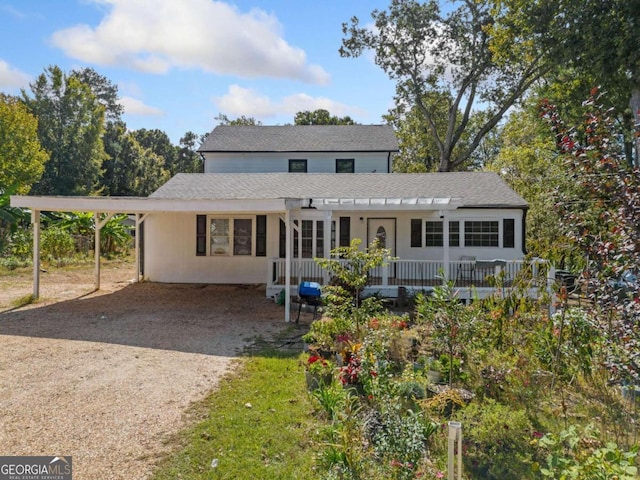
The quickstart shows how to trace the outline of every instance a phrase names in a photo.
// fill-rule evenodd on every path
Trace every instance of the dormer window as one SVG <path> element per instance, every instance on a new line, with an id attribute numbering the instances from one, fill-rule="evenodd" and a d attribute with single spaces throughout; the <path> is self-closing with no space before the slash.
<path id="1" fill-rule="evenodd" d="M 336 159 L 336 173 L 355 173 L 355 159 Z"/>
<path id="2" fill-rule="evenodd" d="M 307 160 L 305 159 L 289 159 L 289 173 L 307 173 Z"/>

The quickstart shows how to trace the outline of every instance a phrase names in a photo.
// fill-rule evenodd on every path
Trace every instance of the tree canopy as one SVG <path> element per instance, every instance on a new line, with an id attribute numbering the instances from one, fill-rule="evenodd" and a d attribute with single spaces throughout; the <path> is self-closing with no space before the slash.
<path id="1" fill-rule="evenodd" d="M 372 11 L 374 27 L 361 26 L 358 17 L 353 17 L 350 24 L 343 24 L 343 39 L 340 54 L 344 57 L 359 57 L 366 51 L 372 50 L 376 62 L 396 84 L 396 104 L 418 109 L 425 120 L 424 129 L 430 133 L 437 148 L 439 171 L 455 170 L 465 165 L 488 132 L 498 124 L 505 114 L 550 67 L 535 46 L 521 38 L 512 49 L 516 54 L 496 57 L 493 25 L 502 17 L 494 17 L 490 2 L 454 1 L 451 11 L 443 14 L 438 1 L 393 0 L 387 11 Z M 472 122 L 472 114 L 481 107 L 484 111 L 483 122 Z M 439 94 L 442 103 L 436 108 L 426 100 L 434 94 Z M 446 121 L 442 127 L 441 111 L 446 111 Z M 469 142 L 461 149 L 466 135 Z"/>
<path id="2" fill-rule="evenodd" d="M 22 99 L 30 113 L 38 118 L 38 135 L 41 145 L 51 155 L 39 182 L 34 185 L 33 190 L 35 194 L 70 194 L 85 195 L 97 192 L 99 188 L 100 170 L 105 155 L 101 137 L 104 130 L 105 107 L 87 84 L 74 74 L 66 75 L 57 65 L 48 68 L 30 84 L 31 95 L 23 88 Z"/>
<path id="3" fill-rule="evenodd" d="M 322 109 L 317 109 L 313 111 L 301 111 L 296 113 L 294 119 L 294 125 L 352 125 L 356 122 L 348 116 L 340 117 L 331 114 L 328 110 Z"/>
<path id="4" fill-rule="evenodd" d="M 38 121 L 17 98 L 0 94 L 0 194 L 9 191 L 19 194 L 25 194 L 29 192 L 32 184 L 39 180 L 44 170 L 44 166 L 49 156 L 40 144 L 38 137 Z"/>

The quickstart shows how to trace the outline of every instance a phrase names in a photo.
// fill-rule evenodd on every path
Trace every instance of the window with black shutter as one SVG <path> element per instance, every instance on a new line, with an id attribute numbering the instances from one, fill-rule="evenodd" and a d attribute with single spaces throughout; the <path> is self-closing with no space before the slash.
<path id="1" fill-rule="evenodd" d="M 503 219 L 503 248 L 515 248 L 515 219 Z"/>
<path id="2" fill-rule="evenodd" d="M 206 256 L 207 242 L 207 215 L 196 215 L 196 256 Z"/>
<path id="3" fill-rule="evenodd" d="M 411 247 L 422 247 L 422 219 L 411 219 Z"/>
<path id="4" fill-rule="evenodd" d="M 350 217 L 340 217 L 339 247 L 346 247 L 350 246 L 351 237 L 350 234 Z"/>
<path id="5" fill-rule="evenodd" d="M 256 215 L 256 256 L 266 256 L 267 252 L 267 215 Z"/>

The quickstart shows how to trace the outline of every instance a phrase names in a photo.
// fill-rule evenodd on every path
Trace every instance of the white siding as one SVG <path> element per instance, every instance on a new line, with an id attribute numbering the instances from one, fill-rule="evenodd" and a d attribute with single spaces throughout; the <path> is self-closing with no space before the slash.
<path id="1" fill-rule="evenodd" d="M 205 173 L 269 173 L 288 172 L 289 166 L 289 159 L 307 159 L 307 173 L 335 173 L 336 165 L 336 159 L 354 159 L 354 173 L 369 173 L 375 171 L 379 173 L 387 173 L 389 164 L 387 153 L 348 152 L 344 153 L 337 152 L 325 153 L 286 153 L 235 153 L 223 154 L 205 153 Z"/>
<path id="2" fill-rule="evenodd" d="M 144 278 L 151 281 L 171 283 L 265 283 L 267 276 L 267 257 L 243 256 L 196 256 L 196 214 L 156 214 L 148 217 L 145 221 L 144 234 Z"/>
<path id="3" fill-rule="evenodd" d="M 279 215 L 267 216 L 267 257 L 245 256 L 196 256 L 196 214 L 153 214 L 144 221 L 144 277 L 151 281 L 174 283 L 267 283 L 269 260 L 279 256 Z M 440 219 L 437 211 L 417 212 L 334 212 L 333 219 L 339 226 L 339 217 L 350 217 L 351 238 L 361 238 L 364 249 L 368 241 L 367 228 L 369 218 L 396 218 L 395 256 L 404 260 L 428 260 L 441 261 L 443 257 L 443 247 L 411 247 L 411 219 L 421 218 L 436 221 Z M 463 255 L 475 256 L 479 260 L 505 259 L 504 260 L 522 259 L 522 210 L 498 210 L 471 209 L 447 212 L 448 219 L 460 221 L 461 244 L 465 244 L 463 221 L 468 220 L 499 220 L 499 241 L 502 245 L 502 218 L 513 218 L 515 222 L 515 248 L 478 247 L 474 248 L 450 247 L 449 257 L 451 261 L 456 261 Z M 310 210 L 292 214 L 294 218 L 324 220 L 324 212 Z M 246 214 L 237 216 L 246 218 Z"/>

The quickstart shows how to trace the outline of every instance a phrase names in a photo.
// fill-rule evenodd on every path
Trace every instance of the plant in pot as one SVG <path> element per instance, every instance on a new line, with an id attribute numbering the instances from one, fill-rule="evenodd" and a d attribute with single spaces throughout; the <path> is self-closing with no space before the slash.
<path id="1" fill-rule="evenodd" d="M 322 385 L 328 385 L 332 382 L 334 367 L 335 367 L 334 363 L 320 356 L 311 354 L 307 359 L 305 363 L 305 377 L 307 386 L 310 391 L 313 391 L 317 389 Z"/>
<path id="2" fill-rule="evenodd" d="M 426 361 L 425 367 L 426 375 L 430 383 L 441 383 L 443 377 L 442 370 L 443 372 L 442 363 L 438 359 L 431 357 Z"/>

